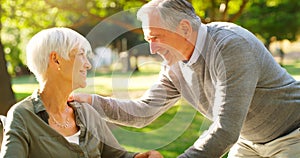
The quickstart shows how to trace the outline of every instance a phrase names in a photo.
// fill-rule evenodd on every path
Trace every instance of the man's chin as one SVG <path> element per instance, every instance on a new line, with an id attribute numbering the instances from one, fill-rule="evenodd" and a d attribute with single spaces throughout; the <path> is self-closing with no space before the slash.
<path id="1" fill-rule="evenodd" d="M 171 66 L 175 64 L 176 63 L 178 63 L 176 61 L 172 61 L 164 60 L 164 63 L 169 66 Z"/>
<path id="2" fill-rule="evenodd" d="M 166 65 L 171 66 L 175 63 L 177 63 L 172 60 L 168 60 L 164 57 L 166 56 L 162 56 L 161 54 L 161 56 L 163 59 L 163 63 Z"/>

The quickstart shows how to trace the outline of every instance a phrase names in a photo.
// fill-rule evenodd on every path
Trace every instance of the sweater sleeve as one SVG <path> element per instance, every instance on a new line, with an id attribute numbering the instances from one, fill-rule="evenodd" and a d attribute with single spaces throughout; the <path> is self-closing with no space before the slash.
<path id="1" fill-rule="evenodd" d="M 254 94 L 259 75 L 259 71 L 256 57 L 255 57 L 254 53 L 247 49 L 247 44 L 240 41 L 233 41 L 236 43 L 225 49 L 215 58 L 214 70 L 216 75 L 215 95 L 211 111 L 213 116 L 213 121 L 208 130 L 204 132 L 192 146 L 179 156 L 179 158 L 190 158 L 194 157 L 209 158 L 215 158 L 220 157 L 227 152 L 238 139 L 245 119 Z"/>
<path id="2" fill-rule="evenodd" d="M 103 118 L 107 119 L 111 122 L 127 126 L 137 127 L 140 128 L 145 126 L 149 124 L 176 103 L 180 97 L 180 94 L 170 80 L 161 73 L 158 81 L 148 90 L 145 93 L 140 99 L 136 100 L 124 100 L 113 98 L 108 97 L 104 97 L 97 95 L 93 95 L 93 101 L 92 105 L 98 112 Z"/>

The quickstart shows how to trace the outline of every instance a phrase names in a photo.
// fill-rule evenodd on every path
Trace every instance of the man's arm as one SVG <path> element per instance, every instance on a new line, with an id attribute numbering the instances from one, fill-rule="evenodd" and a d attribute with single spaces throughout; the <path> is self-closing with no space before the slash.
<path id="1" fill-rule="evenodd" d="M 149 124 L 176 103 L 180 97 L 180 94 L 170 80 L 161 72 L 158 82 L 151 87 L 140 99 L 136 100 L 125 100 L 99 96 L 100 95 L 93 95 L 93 99 L 92 105 L 98 112 L 103 117 L 115 123 L 116 123 L 128 126 L 139 127 L 143 127 Z"/>

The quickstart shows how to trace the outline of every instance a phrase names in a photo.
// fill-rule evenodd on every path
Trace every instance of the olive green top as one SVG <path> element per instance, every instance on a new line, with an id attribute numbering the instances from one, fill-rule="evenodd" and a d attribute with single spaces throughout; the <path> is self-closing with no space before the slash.
<path id="1" fill-rule="evenodd" d="M 2 143 L 3 137 L 3 130 L 4 132 L 3 127 L 5 123 L 5 119 L 6 117 L 2 115 L 0 115 L 0 144 Z M 0 146 L 0 152 L 1 150 L 1 145 Z"/>
<path id="2" fill-rule="evenodd" d="M 15 105 L 9 110 L 6 121 L 4 137 L 0 157 L 3 158 L 39 158 L 43 157 L 52 158 L 126 158 L 132 158 L 136 154 L 127 152 L 120 146 L 108 127 L 105 121 L 99 117 L 99 115 L 91 106 L 73 102 L 68 105 L 74 109 L 76 125 L 80 128 L 79 145 L 68 142 L 64 137 L 49 126 L 48 121 L 48 115 L 44 106 L 37 92 L 34 92 L 33 95 L 28 97 Z"/>

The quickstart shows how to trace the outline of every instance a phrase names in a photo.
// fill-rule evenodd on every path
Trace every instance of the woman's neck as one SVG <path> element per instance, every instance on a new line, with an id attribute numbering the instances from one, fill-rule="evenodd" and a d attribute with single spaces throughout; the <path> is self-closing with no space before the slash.
<path id="1" fill-rule="evenodd" d="M 56 114 L 64 113 L 67 105 L 67 100 L 72 91 L 66 83 L 61 83 L 56 80 L 56 82 L 54 82 L 46 81 L 44 85 L 42 86 L 40 86 L 40 95 L 45 107 L 48 112 Z"/>

